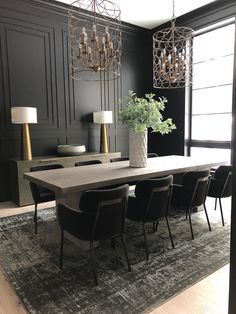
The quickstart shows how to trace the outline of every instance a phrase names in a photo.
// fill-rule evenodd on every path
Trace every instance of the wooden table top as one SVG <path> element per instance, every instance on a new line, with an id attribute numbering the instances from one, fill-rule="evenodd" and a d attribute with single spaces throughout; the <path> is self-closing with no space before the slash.
<path id="1" fill-rule="evenodd" d="M 172 174 L 176 174 L 191 171 L 202 170 L 226 163 L 226 161 L 217 159 L 217 156 L 214 160 L 212 157 L 202 156 L 201 159 L 192 157 L 171 155 L 172 156 L 167 156 L 152 158 L 148 158 L 147 163 L 147 167 L 143 168 L 135 168 L 129 167 L 129 161 L 124 161 L 111 163 L 107 163 L 85 166 L 60 169 L 51 170 L 27 173 L 24 174 L 24 178 L 52 190 L 56 193 L 62 195 L 73 192 L 99 188 L 117 184 L 121 184 L 149 178 Z"/>

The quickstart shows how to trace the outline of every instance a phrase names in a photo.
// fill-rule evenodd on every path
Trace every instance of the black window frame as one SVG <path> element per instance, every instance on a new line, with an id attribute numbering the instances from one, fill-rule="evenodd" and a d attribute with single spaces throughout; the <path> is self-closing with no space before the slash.
<path id="1" fill-rule="evenodd" d="M 231 137 L 231 141 L 226 141 L 204 140 L 193 140 L 192 137 L 192 102 L 193 86 L 191 85 L 190 87 L 186 88 L 185 94 L 186 104 L 185 109 L 187 113 L 187 120 L 188 118 L 185 139 L 185 154 L 188 156 L 192 155 L 191 154 L 191 148 L 194 147 L 207 148 L 211 148 L 230 149 L 231 151 L 231 161 L 232 159 L 232 139 Z M 194 36 L 198 36 L 203 35 L 207 33 L 221 28 L 230 25 L 234 25 L 234 30 L 236 33 L 236 19 L 232 19 L 227 20 L 223 21 L 218 25 L 218 23 L 211 24 L 202 28 L 196 32 L 200 32 Z M 233 91 L 232 93 L 232 103 L 231 112 L 232 114 L 233 106 Z M 234 58 L 236 57 L 234 54 Z M 224 85 L 228 85 L 230 84 L 226 84 Z M 234 50 L 235 52 L 235 47 Z"/>

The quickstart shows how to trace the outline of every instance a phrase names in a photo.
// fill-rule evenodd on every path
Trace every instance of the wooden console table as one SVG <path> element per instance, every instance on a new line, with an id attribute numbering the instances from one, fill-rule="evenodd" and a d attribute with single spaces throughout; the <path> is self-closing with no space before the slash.
<path id="1" fill-rule="evenodd" d="M 104 154 L 98 153 L 85 153 L 81 155 L 75 156 L 68 156 L 64 157 L 54 156 L 34 157 L 31 161 L 26 160 L 12 159 L 10 162 L 11 186 L 11 197 L 12 201 L 16 203 L 18 206 L 22 206 L 29 205 L 34 203 L 32 198 L 30 189 L 29 185 L 29 181 L 24 179 L 23 174 L 30 171 L 30 167 L 38 165 L 55 164 L 62 164 L 66 168 L 70 167 L 74 167 L 75 162 L 79 161 L 88 160 L 101 160 L 103 164 L 110 162 L 110 159 L 113 158 L 120 157 L 122 153 L 118 152 L 113 153 Z"/>

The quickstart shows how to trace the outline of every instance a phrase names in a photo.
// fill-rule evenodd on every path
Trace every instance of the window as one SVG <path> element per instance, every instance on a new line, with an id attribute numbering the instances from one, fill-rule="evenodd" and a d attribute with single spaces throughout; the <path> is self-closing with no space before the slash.
<path id="1" fill-rule="evenodd" d="M 191 112 L 189 124 L 190 132 L 188 144 L 188 152 L 190 155 L 205 154 L 216 154 L 225 158 L 230 162 L 230 148 L 232 120 L 232 91 L 233 75 L 234 53 L 234 38 L 235 26 L 227 21 L 227 25 L 219 27 L 218 24 L 210 30 L 199 31 L 194 40 L 193 49 L 193 84 L 191 93 L 190 114 Z"/>
<path id="2" fill-rule="evenodd" d="M 196 147 L 192 147 L 191 150 L 191 156 L 197 157 L 200 156 L 198 157 L 208 154 L 206 155 L 211 156 L 213 157 L 217 155 L 220 159 L 230 161 L 231 154 L 231 150 L 230 149 L 226 149 L 208 148 Z"/>

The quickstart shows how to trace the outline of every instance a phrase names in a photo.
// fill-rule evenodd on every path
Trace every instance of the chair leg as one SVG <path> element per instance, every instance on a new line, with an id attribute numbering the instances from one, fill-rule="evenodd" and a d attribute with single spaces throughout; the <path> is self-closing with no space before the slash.
<path id="1" fill-rule="evenodd" d="M 128 267 L 128 270 L 130 273 L 131 269 L 131 268 L 128 255 L 127 246 L 125 236 L 126 235 L 122 234 L 121 237 L 125 253 L 125 255 Z"/>
<path id="2" fill-rule="evenodd" d="M 185 218 L 187 221 L 188 215 L 186 210 L 186 216 Z"/>
<path id="3" fill-rule="evenodd" d="M 145 245 L 146 257 L 147 261 L 149 258 L 149 254 L 147 244 L 147 239 L 146 230 L 146 226 L 144 222 L 143 223 L 143 227 L 144 239 Z"/>
<path id="4" fill-rule="evenodd" d="M 214 210 L 218 209 L 217 208 L 217 198 L 215 198 L 215 205 Z"/>
<path id="5" fill-rule="evenodd" d="M 221 217 L 222 221 L 222 225 L 225 226 L 224 220 L 222 207 L 221 198 L 219 198 L 220 207 Z"/>
<path id="6" fill-rule="evenodd" d="M 115 238 L 111 238 L 111 249 L 112 247 L 115 251 L 116 246 L 116 242 Z"/>
<path id="7" fill-rule="evenodd" d="M 63 259 L 63 253 L 64 239 L 64 230 L 61 230 L 61 235 L 60 250 L 60 269 L 62 269 Z"/>
<path id="8" fill-rule="evenodd" d="M 35 207 L 34 218 L 35 230 L 35 234 L 37 234 L 37 203 L 35 203 Z"/>
<path id="9" fill-rule="evenodd" d="M 159 221 L 158 220 L 156 221 L 155 232 L 157 231 Z"/>
<path id="10" fill-rule="evenodd" d="M 158 226 L 158 219 L 157 221 L 153 221 L 153 232 L 154 234 L 157 230 Z"/>
<path id="11" fill-rule="evenodd" d="M 93 243 L 94 242 L 90 241 L 90 253 L 92 262 L 92 266 L 93 272 L 94 280 L 96 287 L 98 284 L 97 275 L 96 271 L 95 260 L 94 256 Z"/>
<path id="12" fill-rule="evenodd" d="M 194 236 L 193 231 L 191 217 L 191 208 L 189 208 L 189 212 L 188 212 L 190 227 L 192 240 L 194 240 Z"/>
<path id="13" fill-rule="evenodd" d="M 170 227 L 169 222 L 167 217 L 165 217 L 168 229 L 169 235 L 171 242 L 173 250 L 175 248 L 174 245 L 173 239 L 172 236 Z"/>
<path id="14" fill-rule="evenodd" d="M 155 233 L 155 221 L 153 221 L 153 233 Z"/>
<path id="15" fill-rule="evenodd" d="M 209 231 L 211 231 L 211 227 L 208 215 L 205 203 L 203 204 L 206 217 L 209 229 Z"/>

